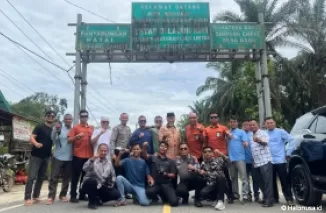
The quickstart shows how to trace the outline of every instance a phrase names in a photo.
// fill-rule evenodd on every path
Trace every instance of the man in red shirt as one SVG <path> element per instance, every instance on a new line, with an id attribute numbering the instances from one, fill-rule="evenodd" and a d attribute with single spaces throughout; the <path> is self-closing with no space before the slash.
<path id="1" fill-rule="evenodd" d="M 204 126 L 197 122 L 197 117 L 196 113 L 191 112 L 188 116 L 189 121 L 189 125 L 187 125 L 185 129 L 186 133 L 186 141 L 189 149 L 190 155 L 194 156 L 198 159 L 201 158 L 201 154 L 203 145 L 203 139 L 202 134 L 204 130 Z"/>
<path id="2" fill-rule="evenodd" d="M 88 119 L 88 112 L 85 110 L 81 110 L 79 116 L 80 114 L 80 123 L 72 128 L 68 135 L 68 143 L 73 143 L 73 150 L 72 169 L 71 186 L 70 193 L 71 195 L 70 202 L 74 203 L 78 203 L 77 196 L 77 188 L 79 177 L 81 184 L 84 174 L 85 174 L 82 169 L 84 164 L 88 161 L 88 159 L 92 158 L 94 153 L 93 151 L 93 147 L 91 142 L 91 138 L 94 128 L 87 123 Z M 79 196 L 79 200 L 85 200 L 85 195 L 80 190 Z"/>
<path id="3" fill-rule="evenodd" d="M 213 112 L 211 113 L 210 114 L 210 121 L 211 125 L 205 128 L 203 133 L 204 141 L 204 147 L 208 146 L 213 148 L 214 152 L 216 156 L 220 156 L 226 159 L 228 159 L 227 154 L 228 156 L 227 149 L 227 138 L 232 138 L 232 135 L 227 127 L 220 124 L 219 123 L 219 118 L 217 113 Z M 228 169 L 225 169 L 225 174 L 227 182 L 227 186 L 228 190 L 227 191 L 228 203 L 233 203 L 234 197 L 233 195 L 232 184 Z"/>

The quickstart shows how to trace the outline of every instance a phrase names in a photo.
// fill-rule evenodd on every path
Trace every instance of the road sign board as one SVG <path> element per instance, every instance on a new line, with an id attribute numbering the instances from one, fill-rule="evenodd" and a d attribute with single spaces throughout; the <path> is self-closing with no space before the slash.
<path id="1" fill-rule="evenodd" d="M 124 50 L 131 49 L 130 38 L 130 24 L 87 24 L 83 23 L 80 28 L 80 34 L 79 39 L 76 45 L 76 50 Z"/>
<path id="2" fill-rule="evenodd" d="M 195 52 L 208 51 L 210 48 L 210 28 L 209 7 L 209 3 L 146 3 L 138 2 L 136 3 L 132 3 L 132 50 L 137 51 L 176 52 L 180 51 Z"/>
<path id="3" fill-rule="evenodd" d="M 211 49 L 263 49 L 264 35 L 261 33 L 263 32 L 261 27 L 259 24 L 251 23 L 215 23 L 211 25 Z"/>

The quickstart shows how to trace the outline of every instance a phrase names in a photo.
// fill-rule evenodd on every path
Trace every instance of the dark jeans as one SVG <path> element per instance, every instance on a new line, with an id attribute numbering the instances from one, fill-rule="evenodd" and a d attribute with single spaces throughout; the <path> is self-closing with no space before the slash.
<path id="1" fill-rule="evenodd" d="M 88 195 L 89 204 L 93 204 L 93 205 L 97 203 L 97 199 L 100 199 L 103 203 L 106 202 L 113 200 L 118 200 L 120 196 L 120 194 L 117 188 L 110 188 L 102 186 L 100 189 L 97 189 L 97 185 L 98 185 L 96 180 L 92 178 L 90 178 L 85 181 L 82 186 L 82 191 L 86 194 Z"/>
<path id="2" fill-rule="evenodd" d="M 83 166 L 87 161 L 88 159 L 76 157 L 77 156 L 73 156 L 72 163 L 71 183 L 71 187 L 70 192 L 71 198 L 76 198 L 77 196 L 77 187 L 79 179 L 80 179 L 80 183 L 82 183 L 83 178 L 85 174 L 85 173 L 82 168 L 83 168 Z M 81 192 L 83 191 L 79 189 L 79 193 L 80 191 L 79 197 L 83 197 L 84 195 L 85 194 Z"/>
<path id="3" fill-rule="evenodd" d="M 290 185 L 288 179 L 287 164 L 285 163 L 281 163 L 283 164 L 273 164 L 273 179 L 274 197 L 275 201 L 279 201 L 279 195 L 278 191 L 277 182 L 276 180 L 278 175 L 281 185 L 283 194 L 287 202 L 288 201 L 293 201 L 293 197 Z"/>
<path id="4" fill-rule="evenodd" d="M 167 201 L 171 206 L 178 206 L 178 200 L 175 189 L 174 188 L 172 183 L 168 183 L 170 184 L 156 184 L 153 186 L 148 187 L 146 190 L 146 194 L 149 199 L 157 199 L 158 194 L 159 195 L 163 201 Z"/>
<path id="5" fill-rule="evenodd" d="M 250 185 L 250 174 L 252 178 L 252 182 L 254 198 L 259 198 L 259 174 L 257 169 L 252 167 L 254 165 L 246 163 L 246 169 L 248 178 L 249 188 L 249 196 L 252 197 L 252 193 Z"/>
<path id="6" fill-rule="evenodd" d="M 232 187 L 232 183 L 228 168 L 226 168 L 225 167 L 224 172 L 226 179 L 226 187 L 225 191 L 227 195 L 228 199 L 234 199 L 234 197 Z"/>
<path id="7" fill-rule="evenodd" d="M 270 162 L 262 166 L 255 168 L 258 169 L 259 175 L 259 182 L 261 186 L 261 188 L 263 192 L 263 197 L 264 203 L 271 204 L 274 202 L 273 187 L 273 164 Z"/>
<path id="8" fill-rule="evenodd" d="M 62 178 L 62 182 L 61 191 L 59 195 L 60 198 L 66 196 L 67 194 L 71 177 L 72 162 L 70 161 L 63 161 L 59 160 L 54 157 L 53 156 L 52 162 L 51 175 L 49 183 L 49 191 L 48 198 L 55 199 L 56 195 L 58 182 L 61 174 Z"/>
<path id="9" fill-rule="evenodd" d="M 199 200 L 200 198 L 200 192 L 205 186 L 206 185 L 204 179 L 198 175 L 197 176 L 193 176 L 191 179 L 185 180 L 181 180 L 176 189 L 177 196 L 181 197 L 183 200 L 184 201 L 189 199 L 189 191 L 195 190 L 195 200 Z"/>
<path id="10" fill-rule="evenodd" d="M 32 198 L 30 197 L 37 198 L 39 198 L 42 186 L 46 173 L 48 167 L 49 159 L 51 158 L 41 158 L 33 156 L 32 155 L 29 161 L 28 179 L 25 188 L 25 198 L 23 199 L 28 200 Z M 34 190 L 33 187 L 34 181 L 36 181 L 34 186 Z M 33 191 L 33 195 L 32 197 L 32 193 Z"/>
<path id="11" fill-rule="evenodd" d="M 217 178 L 216 183 L 212 185 L 206 185 L 200 192 L 200 197 L 203 199 L 211 198 L 213 197 L 217 199 L 215 200 L 220 200 L 224 202 L 224 196 L 226 189 L 227 182 L 225 178 Z"/>

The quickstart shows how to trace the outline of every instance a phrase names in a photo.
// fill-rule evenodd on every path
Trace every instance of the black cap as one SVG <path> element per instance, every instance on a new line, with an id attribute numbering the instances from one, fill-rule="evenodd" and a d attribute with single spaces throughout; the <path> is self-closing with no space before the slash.
<path id="1" fill-rule="evenodd" d="M 167 112 L 167 117 L 175 117 L 175 116 L 174 112 L 169 112 L 168 114 Z"/>
<path id="2" fill-rule="evenodd" d="M 53 114 L 56 115 L 55 111 L 51 110 L 47 110 L 45 114 L 45 115 L 49 115 Z"/>

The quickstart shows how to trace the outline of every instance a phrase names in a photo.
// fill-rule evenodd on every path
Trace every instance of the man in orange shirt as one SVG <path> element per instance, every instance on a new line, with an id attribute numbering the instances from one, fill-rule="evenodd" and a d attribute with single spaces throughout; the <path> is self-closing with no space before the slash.
<path id="1" fill-rule="evenodd" d="M 180 134 L 179 129 L 176 128 L 174 122 L 175 124 L 175 115 L 172 111 L 171 113 L 167 113 L 167 125 L 162 126 L 159 131 L 159 141 L 167 141 L 168 145 L 167 156 L 168 157 L 171 159 L 176 159 L 174 158 L 178 155 L 179 149 L 178 149 L 180 141 Z"/>
<path id="2" fill-rule="evenodd" d="M 227 149 L 227 138 L 233 139 L 231 138 L 233 137 L 228 128 L 220 124 L 219 123 L 219 122 L 218 114 L 214 112 L 211 113 L 210 114 L 210 121 L 211 125 L 204 129 L 203 135 L 204 139 L 204 147 L 208 146 L 213 148 L 215 155 L 220 156 L 226 159 L 228 159 L 227 154 L 228 156 Z M 232 184 L 228 169 L 224 170 L 226 178 L 228 191 L 227 192 L 228 199 L 228 203 L 233 203 L 234 197 L 233 195 Z"/>
<path id="3" fill-rule="evenodd" d="M 185 129 L 186 133 L 186 141 L 189 148 L 190 155 L 194 156 L 198 159 L 201 158 L 201 154 L 203 145 L 203 139 L 202 134 L 204 130 L 204 126 L 197 122 L 197 117 L 196 113 L 191 112 L 188 116 L 189 121 L 189 125 L 187 125 Z"/>
<path id="4" fill-rule="evenodd" d="M 82 169 L 84 164 L 88 161 L 89 158 L 93 157 L 93 148 L 91 142 L 91 138 L 94 128 L 87 123 L 88 119 L 88 112 L 85 110 L 81 110 L 79 116 L 80 114 L 80 123 L 72 128 L 68 135 L 68 142 L 73 144 L 72 174 L 71 183 L 70 196 L 71 194 L 70 202 L 74 203 L 78 203 L 77 194 L 77 188 L 79 177 L 81 184 L 84 174 L 85 174 Z M 79 189 L 79 200 L 85 200 L 85 194 Z"/>

